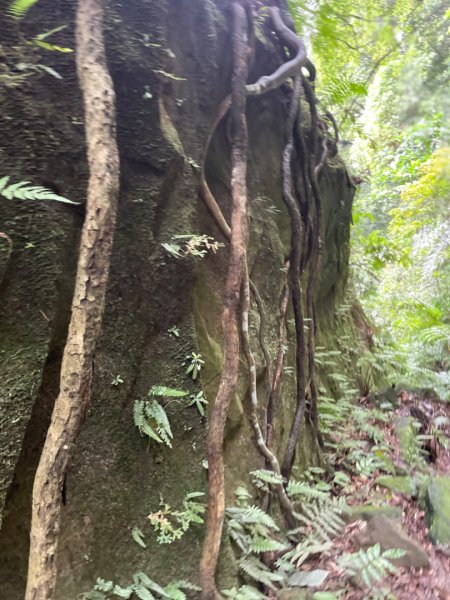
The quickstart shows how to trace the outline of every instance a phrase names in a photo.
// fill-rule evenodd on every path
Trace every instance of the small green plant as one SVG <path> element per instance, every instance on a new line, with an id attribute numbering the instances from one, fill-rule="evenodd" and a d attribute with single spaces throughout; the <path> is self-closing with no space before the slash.
<path id="1" fill-rule="evenodd" d="M 190 156 L 187 160 L 188 164 L 192 166 L 194 168 L 198 170 L 202 169 L 200 168 L 202 167 L 198 164 L 199 163 L 192 158 Z"/>
<path id="2" fill-rule="evenodd" d="M 382 553 L 379 543 L 365 550 L 361 549 L 355 553 L 345 553 L 337 559 L 340 567 L 350 576 L 360 576 L 365 585 L 369 588 L 378 583 L 389 573 L 396 574 L 398 571 L 391 561 L 404 556 L 405 551 L 400 549 L 388 549 Z"/>
<path id="3" fill-rule="evenodd" d="M 187 356 L 185 360 L 182 364 L 182 366 L 187 366 L 186 370 L 186 374 L 191 376 L 193 380 L 196 380 L 199 373 L 201 369 L 205 362 L 202 358 L 202 354 L 193 352 Z"/>
<path id="4" fill-rule="evenodd" d="M 220 243 L 210 236 L 198 234 L 188 234 L 184 235 L 178 235 L 173 237 L 170 243 L 163 243 L 162 246 L 169 254 L 177 258 L 185 258 L 191 256 L 195 258 L 204 258 L 209 252 L 216 253 L 220 247 L 224 247 L 224 244 Z"/>
<path id="5" fill-rule="evenodd" d="M 205 511 L 205 505 L 197 500 L 204 495 L 202 492 L 193 492 L 187 494 L 183 501 L 183 510 L 177 511 L 173 511 L 171 506 L 162 501 L 160 510 L 150 513 L 148 517 L 152 526 L 157 533 L 157 541 L 161 544 L 169 544 L 182 537 L 188 530 L 192 523 L 203 524 L 204 521 L 202 515 Z"/>
<path id="6" fill-rule="evenodd" d="M 123 378 L 119 375 L 116 375 L 111 382 L 111 385 L 116 386 L 116 387 L 124 383 L 124 382 Z"/>
<path id="7" fill-rule="evenodd" d="M 199 392 L 200 393 L 190 395 L 190 401 L 187 406 L 189 407 L 195 405 L 198 411 L 203 418 L 205 415 L 205 407 L 208 403 L 208 402 L 204 396 L 204 395 L 203 391 Z"/>
<path id="8" fill-rule="evenodd" d="M 144 534 L 140 528 L 136 527 L 134 527 L 131 532 L 131 535 L 134 541 L 140 546 L 144 548 L 146 548 L 147 547 L 144 540 Z"/>
<path id="9" fill-rule="evenodd" d="M 174 325 L 166 331 L 172 336 L 176 338 L 180 337 L 180 331 L 176 324 Z"/>

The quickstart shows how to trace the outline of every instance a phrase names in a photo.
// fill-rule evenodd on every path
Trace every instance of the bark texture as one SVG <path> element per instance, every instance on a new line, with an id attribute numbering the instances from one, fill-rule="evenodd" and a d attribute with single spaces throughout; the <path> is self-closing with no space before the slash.
<path id="1" fill-rule="evenodd" d="M 48 600 L 53 598 L 56 581 L 56 555 L 59 538 L 63 486 L 70 454 L 83 422 L 90 399 L 94 353 L 101 327 L 116 217 L 119 182 L 119 160 L 116 137 L 115 95 L 112 81 L 107 68 L 103 36 L 103 11 L 102 0 L 78 0 L 76 37 L 77 69 L 84 100 L 86 137 L 90 177 L 87 195 L 86 216 L 82 231 L 71 317 L 61 368 L 60 389 L 37 470 L 33 490 L 29 564 L 25 600 Z"/>

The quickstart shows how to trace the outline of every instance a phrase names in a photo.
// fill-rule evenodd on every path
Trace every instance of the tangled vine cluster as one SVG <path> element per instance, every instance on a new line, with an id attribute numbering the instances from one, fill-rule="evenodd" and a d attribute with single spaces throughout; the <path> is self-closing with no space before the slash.
<path id="1" fill-rule="evenodd" d="M 237 0 L 232 3 L 234 63 L 231 94 L 222 101 L 212 124 L 205 149 L 201 175 L 200 195 L 219 229 L 229 244 L 229 260 L 222 319 L 224 338 L 224 362 L 222 376 L 210 419 L 207 445 L 209 489 L 207 522 L 201 565 L 202 597 L 209 600 L 217 597 L 215 578 L 225 511 L 223 448 L 224 430 L 229 403 L 237 385 L 240 338 L 247 362 L 250 394 L 249 418 L 258 448 L 268 465 L 281 480 L 273 485 L 281 508 L 289 525 L 295 524 L 296 517 L 282 481 L 288 483 L 302 424 L 307 414 L 318 445 L 322 444 L 317 422 L 317 391 L 315 383 L 315 317 L 314 294 L 323 245 L 321 202 L 318 178 L 327 158 L 335 146 L 323 135 L 319 135 L 319 128 L 326 129 L 318 113 L 314 90 L 315 68 L 307 56 L 305 45 L 296 34 L 288 13 L 283 14 L 278 7 L 270 7 L 266 21 L 268 35 L 276 34 L 286 58 L 276 71 L 251 84 L 247 83 L 249 68 L 254 56 L 254 9 L 251 2 Z M 264 342 L 264 310 L 257 288 L 249 278 L 247 262 L 247 189 L 246 185 L 247 151 L 246 97 L 261 95 L 282 85 L 292 79 L 290 106 L 286 123 L 285 144 L 282 157 L 282 194 L 291 222 L 290 255 L 286 265 L 288 275 L 280 303 L 280 322 L 277 354 L 274 368 Z M 284 454 L 280 462 L 272 448 L 274 424 L 284 360 L 285 318 L 290 297 L 292 305 L 296 335 L 296 405 Z M 231 190 L 232 200 L 231 225 L 227 222 L 206 181 L 205 165 L 211 140 L 220 122 L 230 112 L 232 128 L 231 167 Z M 259 339 L 269 375 L 270 391 L 266 402 L 267 422 L 264 429 L 259 423 L 255 362 L 249 339 L 249 321 L 250 293 L 252 293 L 260 318 Z M 311 126 L 307 141 L 302 126 L 302 98 L 309 107 Z M 332 124 L 337 142 L 338 131 L 333 116 L 326 112 L 325 116 Z M 308 319 L 308 333 L 305 340 L 304 319 Z M 306 294 L 302 294 L 302 279 L 306 279 Z"/>

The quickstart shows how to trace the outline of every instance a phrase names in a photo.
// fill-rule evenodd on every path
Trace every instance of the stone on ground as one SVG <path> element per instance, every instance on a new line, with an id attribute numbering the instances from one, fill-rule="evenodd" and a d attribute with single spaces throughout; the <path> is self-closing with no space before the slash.
<path id="1" fill-rule="evenodd" d="M 432 480 L 427 489 L 425 498 L 426 506 L 426 517 L 430 532 L 430 537 L 433 543 L 446 545 L 450 543 L 450 477 L 437 477 Z"/>
<path id="2" fill-rule="evenodd" d="M 366 549 L 378 543 L 383 551 L 390 549 L 401 549 L 405 551 L 405 555 L 392 561 L 397 566 L 420 568 L 426 568 L 430 566 L 428 555 L 419 544 L 410 538 L 400 527 L 396 522 L 383 515 L 377 515 L 370 520 L 365 529 L 354 537 L 358 547 Z"/>

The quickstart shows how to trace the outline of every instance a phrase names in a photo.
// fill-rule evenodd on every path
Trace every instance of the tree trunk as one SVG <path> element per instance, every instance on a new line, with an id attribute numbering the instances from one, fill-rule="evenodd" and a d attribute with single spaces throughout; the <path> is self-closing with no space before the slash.
<path id="1" fill-rule="evenodd" d="M 101 0 L 79 0 L 76 25 L 77 71 L 84 98 L 85 124 L 90 173 L 85 221 L 83 226 L 70 325 L 62 363 L 59 392 L 36 475 L 33 489 L 31 539 L 26 596 L 26 600 L 46 600 L 52 598 L 56 580 L 56 555 L 61 512 L 62 488 L 72 446 L 79 433 L 91 395 L 92 364 L 96 342 L 100 332 L 115 224 L 119 181 L 119 160 L 116 138 L 115 95 L 111 78 L 107 69 L 103 36 L 103 9 Z"/>

